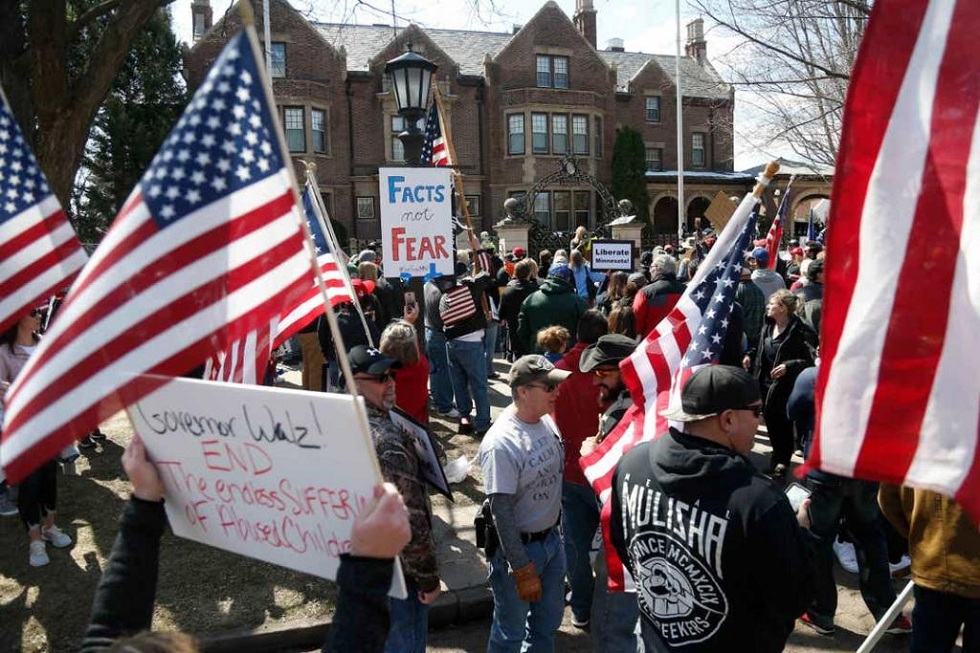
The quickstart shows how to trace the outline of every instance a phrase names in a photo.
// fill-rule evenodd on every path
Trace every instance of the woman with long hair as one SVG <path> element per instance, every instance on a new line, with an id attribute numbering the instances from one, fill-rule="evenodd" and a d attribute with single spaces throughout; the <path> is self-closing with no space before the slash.
<path id="1" fill-rule="evenodd" d="M 36 567 L 47 565 L 50 561 L 46 549 L 46 542 L 59 549 L 72 545 L 72 539 L 55 525 L 57 494 L 57 460 L 53 458 L 43 464 L 33 472 L 19 485 L 18 500 L 18 511 L 28 533 L 29 541 L 29 565 Z M 5 404 L 8 389 L 37 347 L 41 325 L 42 310 L 34 308 L 0 336 L 0 396 Z"/>
<path id="2" fill-rule="evenodd" d="M 423 425 L 428 425 L 428 393 L 429 361 L 420 349 L 414 323 L 418 319 L 419 313 L 417 304 L 406 304 L 404 311 L 404 319 L 393 320 L 381 333 L 379 349 L 383 355 L 399 361 L 403 365 L 398 369 L 395 379 L 396 405 Z"/>
<path id="3" fill-rule="evenodd" d="M 600 311 L 607 319 L 616 305 L 626 297 L 629 274 L 623 271 L 616 271 L 610 275 L 608 285 L 605 291 L 597 301 L 597 307 Z"/>

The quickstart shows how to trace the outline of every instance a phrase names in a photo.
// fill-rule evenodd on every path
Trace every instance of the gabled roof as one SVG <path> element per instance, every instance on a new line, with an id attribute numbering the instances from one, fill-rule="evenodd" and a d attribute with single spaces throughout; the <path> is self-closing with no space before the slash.
<path id="1" fill-rule="evenodd" d="M 513 36 L 509 33 L 504 33 L 428 28 L 418 28 L 459 65 L 461 74 L 482 76 L 484 72 L 484 61 L 487 55 L 495 56 Z M 368 71 L 370 61 L 395 38 L 396 31 L 400 34 L 406 27 L 377 26 L 323 23 L 312 23 L 318 32 L 338 50 L 342 45 L 347 50 L 347 67 L 349 71 Z"/>
<path id="2" fill-rule="evenodd" d="M 676 86 L 676 57 L 671 55 L 652 54 L 629 52 L 599 51 L 598 54 L 611 66 L 615 66 L 617 71 L 617 91 L 628 91 L 630 82 L 651 60 L 663 70 Z M 718 99 L 728 99 L 732 88 L 722 79 L 709 63 L 701 67 L 693 57 L 681 57 L 682 92 L 685 97 L 692 97 Z"/>

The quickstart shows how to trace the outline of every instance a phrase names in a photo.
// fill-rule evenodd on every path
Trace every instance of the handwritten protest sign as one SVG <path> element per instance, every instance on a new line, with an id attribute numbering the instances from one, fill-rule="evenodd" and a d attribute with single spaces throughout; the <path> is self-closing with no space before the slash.
<path id="1" fill-rule="evenodd" d="M 400 426 L 414 438 L 416 449 L 419 454 L 420 471 L 424 479 L 438 491 L 450 500 L 454 501 L 445 472 L 441 464 L 429 433 L 425 426 L 421 424 L 409 415 L 397 407 L 390 412 L 390 416 L 393 422 Z"/>
<path id="2" fill-rule="evenodd" d="M 335 580 L 341 554 L 349 551 L 351 528 L 355 517 L 370 504 L 374 485 L 381 482 L 371 442 L 361 435 L 354 399 L 347 395 L 301 392 L 287 389 L 175 379 L 128 407 L 129 417 L 157 467 L 166 486 L 166 509 L 171 526 L 176 535 L 324 578 Z M 391 595 L 404 598 L 406 591 L 400 567 L 396 567 Z"/>
<path id="3" fill-rule="evenodd" d="M 393 277 L 402 275 L 423 276 L 431 272 L 430 265 L 435 265 L 435 272 L 441 274 L 453 274 L 452 242 L 452 212 L 451 208 L 452 188 L 449 168 L 381 168 L 379 172 L 382 242 L 386 276 Z"/>

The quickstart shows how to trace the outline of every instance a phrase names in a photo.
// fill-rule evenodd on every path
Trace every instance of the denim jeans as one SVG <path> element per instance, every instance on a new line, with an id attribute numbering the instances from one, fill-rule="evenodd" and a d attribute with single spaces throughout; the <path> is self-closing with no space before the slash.
<path id="1" fill-rule="evenodd" d="M 608 575 L 605 554 L 600 551 L 595 564 L 596 575 L 591 620 L 591 634 L 596 651 L 604 653 L 635 653 L 644 651 L 640 630 L 637 597 L 636 592 L 610 592 L 607 587 Z"/>
<path id="2" fill-rule="evenodd" d="M 564 588 L 565 566 L 564 549 L 557 528 L 543 541 L 530 543 L 525 546 L 528 556 L 534 564 L 542 585 L 542 599 L 534 604 L 523 601 L 518 597 L 516 584 L 509 572 L 508 564 L 500 546 L 488 562 L 490 585 L 494 600 L 494 609 L 487 651 L 491 653 L 544 653 L 554 651 L 554 635 L 561 626 L 564 610 Z"/>
<path id="3" fill-rule="evenodd" d="M 428 624 L 428 614 L 429 606 L 421 602 L 418 597 L 419 588 L 415 583 L 407 582 L 408 597 L 403 600 L 389 597 L 390 627 L 385 646 L 385 653 L 424 653 L 426 649 Z"/>
<path id="4" fill-rule="evenodd" d="M 590 618 L 594 585 L 593 569 L 590 554 L 591 544 L 598 526 L 600 514 L 595 493 L 591 487 L 563 480 L 562 507 L 562 518 L 568 582 L 571 589 L 570 607 L 577 620 L 582 621 Z"/>
<path id="5" fill-rule="evenodd" d="M 484 339 L 484 343 L 486 355 L 486 369 L 488 375 L 493 372 L 493 361 L 496 350 L 496 346 L 500 323 L 493 320 L 488 320 L 487 326 L 485 330 Z"/>
<path id="6" fill-rule="evenodd" d="M 915 605 L 912 614 L 913 629 L 910 649 L 911 653 L 947 653 L 953 649 L 961 626 L 963 626 L 963 644 L 962 651 L 980 651 L 980 600 L 932 590 L 916 585 L 914 589 Z"/>
<path id="7" fill-rule="evenodd" d="M 839 594 L 833 575 L 833 543 L 838 533 L 841 517 L 845 518 L 852 536 L 859 567 L 859 585 L 864 602 L 876 620 L 880 619 L 896 598 L 889 571 L 886 542 L 881 523 L 882 518 L 877 502 L 878 483 L 829 475 L 819 478 L 808 477 L 805 482 L 812 493 L 810 497 L 811 537 L 806 539 L 812 549 L 816 578 L 816 592 L 814 601 L 807 613 L 820 626 L 832 626 Z"/>
<path id="8" fill-rule="evenodd" d="M 452 383 L 457 408 L 462 416 L 468 416 L 475 402 L 476 416 L 474 422 L 475 430 L 482 431 L 490 427 L 490 408 L 485 350 L 483 342 L 470 342 L 454 339 L 448 341 L 448 351 Z"/>
<path id="9" fill-rule="evenodd" d="M 429 360 L 430 368 L 429 374 L 430 380 L 430 387 L 433 403 L 438 412 L 446 413 L 453 409 L 453 388 L 451 380 L 446 338 L 444 333 L 427 327 L 425 331 L 426 339 L 426 355 Z"/>

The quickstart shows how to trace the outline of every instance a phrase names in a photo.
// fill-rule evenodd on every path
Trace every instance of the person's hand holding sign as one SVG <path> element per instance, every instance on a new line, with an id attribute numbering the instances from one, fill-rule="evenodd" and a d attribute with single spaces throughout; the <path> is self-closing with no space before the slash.
<path id="1" fill-rule="evenodd" d="M 387 483 L 374 487 L 374 503 L 359 515 L 354 521 L 351 533 L 351 554 L 357 556 L 389 559 L 396 557 L 410 540 L 411 532 L 407 509 L 400 494 L 393 484 Z"/>
<path id="2" fill-rule="evenodd" d="M 164 494 L 164 485 L 155 466 L 148 460 L 145 448 L 140 437 L 134 434 L 122 457 L 122 465 L 133 486 L 133 496 L 144 501 L 157 502 L 162 501 Z"/>

